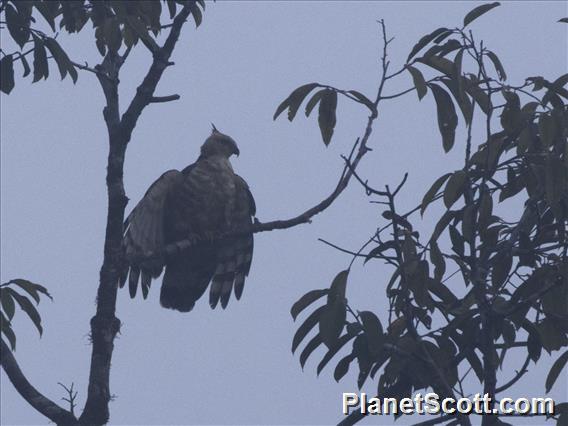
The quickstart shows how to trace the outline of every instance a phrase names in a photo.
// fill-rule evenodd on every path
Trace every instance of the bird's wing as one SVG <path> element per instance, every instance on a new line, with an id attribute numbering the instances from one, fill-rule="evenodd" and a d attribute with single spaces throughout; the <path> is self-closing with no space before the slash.
<path id="1" fill-rule="evenodd" d="M 241 298 L 244 286 L 245 279 L 250 270 L 253 252 L 253 234 L 247 234 L 223 239 L 218 243 L 217 252 L 217 264 L 210 291 L 210 304 L 213 309 L 220 301 L 223 308 L 227 306 L 233 286 L 237 300 Z M 256 205 L 251 192 L 245 180 L 235 174 L 234 178 L 235 186 L 235 198 L 234 209 L 229 212 L 232 228 L 241 229 L 251 225 L 253 217 L 256 213 Z"/>
<path id="2" fill-rule="evenodd" d="M 163 248 L 165 244 L 164 227 L 164 208 L 167 196 L 183 182 L 183 174 L 177 170 L 171 170 L 166 172 L 151 185 L 144 196 L 134 208 L 126 220 L 124 226 L 124 236 L 123 241 L 127 258 L 143 256 Z M 129 280 L 130 296 L 134 297 L 136 293 L 138 280 L 142 276 L 142 288 L 144 299 L 147 295 L 152 277 L 156 278 L 161 274 L 163 266 L 162 262 L 154 260 L 130 265 Z M 127 269 L 121 278 L 121 288 L 126 282 Z"/>

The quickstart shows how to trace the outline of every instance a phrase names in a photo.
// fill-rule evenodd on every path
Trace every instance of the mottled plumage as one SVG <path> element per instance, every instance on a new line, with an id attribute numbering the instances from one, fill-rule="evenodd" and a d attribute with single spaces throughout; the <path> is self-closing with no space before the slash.
<path id="1" fill-rule="evenodd" d="M 130 295 L 134 297 L 140 280 L 143 294 L 146 297 L 152 278 L 157 278 L 165 267 L 160 299 L 162 306 L 185 312 L 190 311 L 196 302 L 205 292 L 211 281 L 210 304 L 213 309 L 220 301 L 223 308 L 227 306 L 233 287 L 237 300 L 242 295 L 245 278 L 249 273 L 253 250 L 253 234 L 219 239 L 218 235 L 230 229 L 249 226 L 255 213 L 254 200 L 246 182 L 233 171 L 229 158 L 233 154 L 240 154 L 234 139 L 219 132 L 213 126 L 213 132 L 203 145 L 199 159 L 182 171 L 171 170 L 163 174 L 148 190 L 145 195 L 128 217 L 125 226 L 124 244 L 127 257 L 158 251 L 168 244 L 189 238 L 200 243 L 169 259 L 165 265 L 157 261 L 146 261 L 138 265 L 130 265 L 128 276 Z M 127 278 L 126 270 L 121 279 L 121 287 L 125 284 Z"/>

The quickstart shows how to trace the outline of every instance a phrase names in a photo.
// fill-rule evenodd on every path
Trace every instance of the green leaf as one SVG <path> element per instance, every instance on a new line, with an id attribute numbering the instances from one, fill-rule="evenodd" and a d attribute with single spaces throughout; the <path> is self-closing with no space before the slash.
<path id="1" fill-rule="evenodd" d="M 298 110 L 300 105 L 306 96 L 315 88 L 321 86 L 317 83 L 311 83 L 299 87 L 292 92 L 277 108 L 272 120 L 274 120 L 287 108 L 289 108 L 288 118 L 291 122 L 295 116 L 295 115 Z"/>
<path id="2" fill-rule="evenodd" d="M 466 358 L 476 375 L 480 382 L 483 382 L 483 367 L 481 362 L 474 350 L 468 350 L 467 355 L 466 353 Z"/>
<path id="3" fill-rule="evenodd" d="M 512 255 L 502 252 L 500 252 L 493 258 L 492 263 L 493 263 L 491 281 L 492 279 L 492 286 L 496 289 L 501 287 L 506 281 L 508 277 L 510 271 L 512 267 Z"/>
<path id="4" fill-rule="evenodd" d="M 363 311 L 359 312 L 359 316 L 363 324 L 364 331 L 368 341 L 369 351 L 373 354 L 378 354 L 382 349 L 384 341 L 384 337 L 383 328 L 381 323 L 379 319 L 373 312 L 369 311 Z"/>
<path id="5" fill-rule="evenodd" d="M 350 354 L 341 359 L 338 363 L 334 371 L 334 378 L 338 383 L 347 373 L 349 369 L 350 364 L 354 359 L 354 355 Z"/>
<path id="6" fill-rule="evenodd" d="M 547 114 L 541 114 L 538 124 L 541 140 L 545 146 L 549 147 L 553 145 L 554 139 L 556 135 L 556 124 L 554 119 L 551 115 Z"/>
<path id="7" fill-rule="evenodd" d="M 397 246 L 394 240 L 390 240 L 383 243 L 380 243 L 378 246 L 373 248 L 366 256 L 364 262 L 365 263 L 371 259 L 376 257 L 382 253 L 383 252 L 389 249 L 393 249 Z"/>
<path id="8" fill-rule="evenodd" d="M 23 77 L 25 77 L 30 74 L 31 70 L 31 69 L 27 60 L 25 56 L 23 54 L 20 58 L 22 65 L 24 69 Z"/>
<path id="9" fill-rule="evenodd" d="M 201 24 L 202 20 L 202 13 L 196 3 L 192 2 L 188 2 L 187 4 L 190 9 L 196 25 L 196 29 Z"/>
<path id="10" fill-rule="evenodd" d="M 62 79 L 69 73 L 75 83 L 77 79 L 77 72 L 71 62 L 68 56 L 55 39 L 51 38 L 45 38 L 45 44 L 46 46 L 52 54 L 58 66 L 59 71 Z"/>
<path id="11" fill-rule="evenodd" d="M 320 362 L 317 367 L 317 375 L 319 375 L 323 369 L 342 347 L 349 342 L 352 338 L 357 335 L 353 333 L 349 333 L 340 337 L 336 343 L 333 348 L 329 349 Z"/>
<path id="12" fill-rule="evenodd" d="M 453 30 L 448 30 L 444 32 L 443 32 L 437 37 L 432 41 L 437 44 L 438 44 L 442 42 L 444 40 L 450 35 L 453 34 Z"/>
<path id="13" fill-rule="evenodd" d="M 15 306 L 13 298 L 9 292 L 5 289 L 0 289 L 0 300 L 2 308 L 10 321 L 13 317 L 15 312 Z"/>
<path id="14" fill-rule="evenodd" d="M 531 322 L 525 319 L 522 326 L 528 333 L 528 337 L 527 342 L 528 353 L 531 359 L 536 363 L 540 357 L 542 349 L 542 345 L 540 336 L 538 331 Z"/>
<path id="15" fill-rule="evenodd" d="M 442 78 L 441 81 L 450 91 L 458 104 L 467 125 L 471 124 L 473 110 L 472 103 L 469 97 L 464 90 L 465 81 L 463 77 L 459 77 L 458 79 L 452 78 L 453 79 L 446 78 Z M 458 89 L 458 81 L 460 86 Z"/>
<path id="16" fill-rule="evenodd" d="M 556 285 L 542 296 L 541 303 L 543 310 L 547 315 L 561 317 L 565 315 L 568 310 L 568 286 L 564 285 Z"/>
<path id="17" fill-rule="evenodd" d="M 167 5 L 170 19 L 172 19 L 175 17 L 176 13 L 176 2 L 173 0 L 167 0 Z"/>
<path id="18" fill-rule="evenodd" d="M 336 276 L 331 284 L 327 302 L 321 315 L 319 321 L 319 331 L 322 340 L 329 349 L 334 346 L 344 327 L 346 315 L 345 294 L 347 279 L 349 271 L 345 269 Z"/>
<path id="19" fill-rule="evenodd" d="M 454 106 L 450 96 L 446 91 L 439 86 L 431 82 L 429 85 L 435 98 L 437 109 L 438 124 L 439 130 L 442 136 L 443 143 L 443 147 L 446 152 L 450 151 L 453 146 L 455 138 L 455 130 L 457 126 L 458 120 Z"/>
<path id="20" fill-rule="evenodd" d="M 486 51 L 486 54 L 489 58 L 493 64 L 497 72 L 499 79 L 503 81 L 507 79 L 507 76 L 505 71 L 498 57 L 494 52 L 490 51 Z"/>
<path id="21" fill-rule="evenodd" d="M 308 118 L 313 109 L 321 99 L 322 95 L 324 94 L 326 89 L 322 89 L 314 94 L 311 99 L 307 102 L 305 110 L 305 114 Z"/>
<path id="22" fill-rule="evenodd" d="M 513 324 L 509 321 L 505 321 L 504 323 L 503 321 L 503 329 L 502 333 L 504 342 L 509 348 L 515 342 L 516 334 L 515 328 Z"/>
<path id="23" fill-rule="evenodd" d="M 445 206 L 449 208 L 460 198 L 463 193 L 465 180 L 466 180 L 466 172 L 463 170 L 458 170 L 452 174 L 447 183 L 444 192 L 443 197 Z"/>
<path id="24" fill-rule="evenodd" d="M 463 80 L 466 92 L 476 101 L 485 114 L 489 113 L 492 107 L 489 98 L 486 93 L 482 90 L 470 79 L 464 77 Z M 417 61 L 421 62 L 441 72 L 449 77 L 453 77 L 454 66 L 453 62 L 445 58 L 435 56 L 431 56 L 426 58 L 418 58 Z"/>
<path id="25" fill-rule="evenodd" d="M 441 234 L 455 216 L 456 212 L 454 211 L 449 210 L 444 213 L 444 214 L 440 219 L 436 225 L 433 233 L 430 239 L 430 242 L 434 241 L 438 241 L 437 240 Z"/>
<path id="26" fill-rule="evenodd" d="M 356 355 L 359 368 L 359 372 L 357 382 L 359 391 L 370 374 L 372 362 L 366 335 L 358 335 L 353 344 L 353 354 Z"/>
<path id="27" fill-rule="evenodd" d="M 427 85 L 422 73 L 416 68 L 411 66 L 407 66 L 408 71 L 411 73 L 415 87 L 417 91 L 418 98 L 420 100 L 426 95 L 427 91 Z"/>
<path id="28" fill-rule="evenodd" d="M 336 123 L 337 92 L 331 89 L 327 89 L 321 98 L 319 105 L 319 110 L 318 121 L 323 141 L 326 146 L 330 143 Z"/>
<path id="29" fill-rule="evenodd" d="M 10 321 L 5 317 L 3 313 L 0 313 L 0 322 L 1 334 L 4 334 L 8 340 L 10 344 L 12 351 L 14 351 L 16 347 L 16 337 L 11 327 Z"/>
<path id="30" fill-rule="evenodd" d="M 550 370 L 546 379 L 546 393 L 550 392 L 556 381 L 558 377 L 568 361 L 568 351 L 565 351 L 554 363 Z"/>
<path id="31" fill-rule="evenodd" d="M 458 40 L 454 39 L 449 39 L 445 44 L 441 45 L 437 45 L 433 46 L 424 53 L 423 58 L 426 58 L 430 56 L 437 55 L 442 57 L 455 50 L 459 49 L 462 45 Z"/>
<path id="32" fill-rule="evenodd" d="M 447 173 L 437 179 L 426 193 L 422 199 L 420 212 L 422 216 L 427 207 L 433 200 L 439 190 L 443 184 L 451 175 L 451 173 Z"/>
<path id="33" fill-rule="evenodd" d="M 306 346 L 300 355 L 300 363 L 302 368 L 304 367 L 307 360 L 309 356 L 322 342 L 321 336 L 319 334 L 310 340 L 310 341 Z"/>
<path id="34" fill-rule="evenodd" d="M 319 333 L 326 346 L 330 349 L 335 345 L 345 325 L 346 313 L 346 309 L 344 303 L 340 301 L 336 301 L 335 303 L 325 305 L 319 320 Z"/>
<path id="35" fill-rule="evenodd" d="M 423 48 L 429 43 L 437 37 L 446 32 L 449 31 L 447 28 L 438 28 L 431 33 L 421 38 L 418 42 L 412 49 L 408 57 L 406 62 L 408 63 L 412 57 L 413 57 Z"/>
<path id="36" fill-rule="evenodd" d="M 480 202 L 479 210 L 478 225 L 482 231 L 487 228 L 490 223 L 490 219 L 492 215 L 493 207 L 493 201 L 491 196 L 488 191 L 483 191 Z"/>
<path id="37" fill-rule="evenodd" d="M 430 244 L 430 259 L 435 268 L 434 271 L 434 278 L 439 281 L 441 281 L 444 275 L 446 268 L 446 264 L 443 256 L 436 242 L 432 241 Z"/>
<path id="38" fill-rule="evenodd" d="M 445 58 L 440 57 L 436 56 L 430 56 L 428 57 L 416 58 L 417 61 L 425 64 L 441 72 L 447 76 L 451 78 L 453 71 L 453 62 Z"/>
<path id="39" fill-rule="evenodd" d="M 343 303 L 345 296 L 347 280 L 349 273 L 348 269 L 340 272 L 335 276 L 332 282 L 328 296 L 328 303 L 332 303 L 337 300 L 341 300 Z"/>
<path id="40" fill-rule="evenodd" d="M 34 324 L 38 330 L 41 337 L 43 330 L 41 324 L 41 318 L 38 312 L 28 298 L 19 294 L 10 288 L 6 288 L 14 298 L 19 305 L 22 310 L 27 314 Z"/>
<path id="41" fill-rule="evenodd" d="M 299 345 L 307 335 L 319 322 L 321 316 L 325 309 L 325 305 L 318 308 L 308 316 L 302 325 L 298 329 L 295 334 L 293 338 L 292 347 L 292 352 L 293 354 Z"/>
<path id="42" fill-rule="evenodd" d="M 140 38 L 146 44 L 150 46 L 152 50 L 158 50 L 159 46 L 158 45 L 152 36 L 148 33 L 148 29 L 145 23 L 141 21 L 141 19 L 130 14 L 127 18 L 127 22 L 129 26 L 133 31 L 139 39 Z M 95 31 L 95 35 L 97 39 L 97 46 L 101 54 L 104 55 L 104 44 L 99 47 L 99 41 L 100 37 Z"/>
<path id="43" fill-rule="evenodd" d="M 124 42 L 126 47 L 129 48 L 137 44 L 138 40 L 139 39 L 137 34 L 134 30 L 130 25 L 124 25 L 122 35 Z"/>
<path id="44" fill-rule="evenodd" d="M 5 55 L 0 61 L 0 91 L 9 94 L 14 87 L 15 83 L 14 79 L 13 60 L 13 55 Z"/>
<path id="45" fill-rule="evenodd" d="M 452 250 L 461 257 L 465 256 L 464 255 L 464 239 L 455 226 L 451 225 L 449 227 L 449 232 L 452 245 Z"/>
<path id="46" fill-rule="evenodd" d="M 43 41 L 39 38 L 34 35 L 33 37 L 34 41 L 34 50 L 33 73 L 34 75 L 33 82 L 39 81 L 42 77 L 47 79 L 49 72 L 47 59 L 47 55 Z"/>
<path id="47" fill-rule="evenodd" d="M 537 329 L 541 338 L 542 346 L 549 354 L 553 351 L 556 351 L 568 345 L 568 339 L 564 330 L 561 324 L 559 324 L 557 319 L 546 318 L 536 326 Z"/>
<path id="48" fill-rule="evenodd" d="M 494 3 L 486 4 L 477 7 L 472 10 L 465 16 L 464 21 L 464 28 L 473 21 L 490 10 L 500 5 L 500 3 L 498 2 L 492 2 Z"/>
<path id="49" fill-rule="evenodd" d="M 7 27 L 10 34 L 14 40 L 19 46 L 21 50 L 24 45 L 28 40 L 30 35 L 29 26 L 29 20 L 27 20 L 17 12 L 11 4 L 5 4 L 5 18 Z"/>
<path id="50" fill-rule="evenodd" d="M 50 26 L 53 32 L 57 31 L 56 30 L 55 25 L 55 18 L 59 13 L 60 6 L 59 2 L 46 2 L 40 1 L 33 4 Z"/>
<path id="51" fill-rule="evenodd" d="M 374 111 L 375 107 L 372 101 L 360 92 L 353 90 L 349 90 L 351 91 L 346 92 L 352 95 L 356 98 L 357 98 L 359 102 L 367 106 L 370 109 Z"/>
<path id="52" fill-rule="evenodd" d="M 329 290 L 327 289 L 321 289 L 315 290 L 310 291 L 302 296 L 299 300 L 295 302 L 291 309 L 291 315 L 295 321 L 299 313 L 303 310 L 308 306 L 323 296 L 328 294 Z"/>
<path id="53" fill-rule="evenodd" d="M 25 291 L 39 304 L 40 298 L 38 292 L 48 297 L 53 300 L 52 296 L 50 295 L 48 291 L 44 286 L 22 279 L 14 279 L 10 281 L 9 280 L 9 284 L 16 284 Z"/>
<path id="54" fill-rule="evenodd" d="M 112 52 L 117 53 L 121 46 L 122 42 L 122 33 L 121 33 L 118 20 L 115 18 L 107 18 L 105 22 L 104 29 L 104 35 L 107 47 Z"/>
<path id="55" fill-rule="evenodd" d="M 462 234 L 465 240 L 470 240 L 475 234 L 475 230 L 474 226 L 477 212 L 477 208 L 472 204 L 470 204 L 465 206 L 463 210 L 462 225 Z"/>
<path id="56" fill-rule="evenodd" d="M 428 279 L 428 290 L 440 299 L 444 303 L 448 305 L 452 305 L 456 303 L 458 299 L 456 297 L 449 289 L 448 287 L 444 285 L 441 281 L 434 279 Z"/>

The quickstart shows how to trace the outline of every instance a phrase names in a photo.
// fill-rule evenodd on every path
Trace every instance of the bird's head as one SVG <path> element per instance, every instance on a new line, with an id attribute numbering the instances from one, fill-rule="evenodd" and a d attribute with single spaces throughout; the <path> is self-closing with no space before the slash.
<path id="1" fill-rule="evenodd" d="M 218 155 L 228 158 L 234 154 L 239 156 L 240 152 L 235 141 L 229 136 L 218 131 L 214 125 L 212 125 L 212 132 L 201 147 L 201 152 L 202 156 L 207 157 Z"/>

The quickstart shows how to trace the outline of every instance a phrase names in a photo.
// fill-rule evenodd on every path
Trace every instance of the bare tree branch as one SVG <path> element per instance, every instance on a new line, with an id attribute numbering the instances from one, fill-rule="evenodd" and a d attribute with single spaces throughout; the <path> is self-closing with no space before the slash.
<path id="1" fill-rule="evenodd" d="M 515 384 L 522 376 L 528 372 L 527 368 L 530 362 L 531 358 L 530 353 L 526 358 L 524 363 L 520 370 L 517 373 L 510 381 L 501 386 L 497 388 L 496 388 L 495 392 L 496 394 L 508 389 L 509 388 Z"/>
<path id="2" fill-rule="evenodd" d="M 75 412 L 74 412 L 76 405 L 75 401 L 77 396 L 78 392 L 74 390 L 74 383 L 72 383 L 70 387 L 65 386 L 65 385 L 60 382 L 57 383 L 67 392 L 68 396 L 68 398 L 62 398 L 62 400 L 68 402 L 70 406 L 70 411 L 73 416 L 75 416 Z"/>
<path id="3" fill-rule="evenodd" d="M 177 100 L 181 99 L 179 94 L 173 94 L 175 95 L 161 96 L 152 96 L 149 101 L 151 103 L 163 103 Z"/>
<path id="4" fill-rule="evenodd" d="M 102 64 L 96 68 L 104 74 L 97 74 L 106 99 L 106 105 L 102 112 L 107 126 L 109 145 L 106 181 L 107 185 L 108 207 L 103 264 L 100 271 L 100 282 L 97 293 L 97 306 L 96 313 L 91 322 L 92 353 L 87 398 L 83 412 L 79 419 L 82 424 L 99 425 L 107 423 L 109 418 L 109 402 L 111 398 L 109 383 L 111 362 L 115 338 L 120 329 L 120 321 L 115 315 L 116 309 L 117 285 L 122 265 L 122 236 L 125 208 L 128 200 L 125 194 L 123 179 L 123 171 L 126 148 L 138 119 L 143 110 L 150 102 L 156 87 L 165 69 L 172 64 L 169 59 L 179 38 L 181 29 L 196 2 L 187 2 L 174 19 L 173 24 L 163 47 L 154 52 L 152 64 L 125 113 L 121 117 L 119 111 L 118 85 L 120 68 L 129 52 L 128 48 L 122 57 L 116 53 L 108 52 Z"/>
<path id="5" fill-rule="evenodd" d="M 186 21 L 191 12 L 191 7 L 187 3 L 174 19 L 168 36 L 163 46 L 157 51 L 153 53 L 153 61 L 148 72 L 143 81 L 137 89 L 136 94 L 121 119 L 122 129 L 127 142 L 130 140 L 131 134 L 141 113 L 144 108 L 150 101 L 158 83 L 165 69 L 172 64 L 169 59 L 178 40 L 183 25 Z"/>
<path id="6" fill-rule="evenodd" d="M 0 352 L 0 362 L 9 379 L 19 393 L 32 407 L 52 421 L 59 425 L 70 425 L 77 424 L 77 420 L 72 413 L 62 408 L 54 402 L 39 392 L 28 380 L 24 375 L 19 366 L 11 351 L 3 339 L 0 339 L 1 343 Z"/>
<path id="7" fill-rule="evenodd" d="M 246 234 L 264 232 L 291 228 L 301 224 L 309 223 L 314 216 L 322 212 L 326 209 L 335 201 L 348 185 L 353 173 L 363 156 L 370 150 L 367 146 L 368 140 L 372 132 L 372 126 L 378 115 L 374 110 L 368 118 L 367 126 L 354 159 L 350 165 L 344 167 L 340 178 L 334 190 L 328 196 L 312 207 L 300 214 L 289 219 L 271 221 L 262 223 L 258 221 L 246 228 L 236 228 L 218 235 L 217 239 L 221 239 Z M 151 251 L 146 253 L 137 253 L 131 256 L 127 259 L 130 264 L 137 264 L 150 260 L 165 260 L 193 246 L 203 243 L 190 238 L 166 245 L 162 250 Z M 358 145 L 359 139 L 354 143 L 354 149 Z"/>

